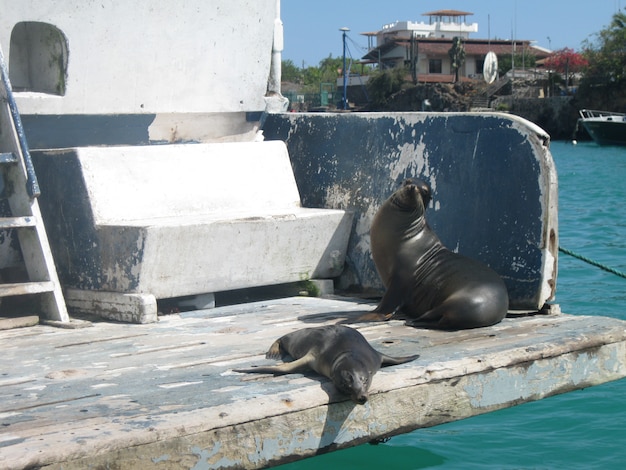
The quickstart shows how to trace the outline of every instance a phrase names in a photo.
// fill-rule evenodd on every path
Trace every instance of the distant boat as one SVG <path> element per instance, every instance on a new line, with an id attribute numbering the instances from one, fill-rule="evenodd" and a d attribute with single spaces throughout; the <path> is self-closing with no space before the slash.
<path id="1" fill-rule="evenodd" d="M 579 111 L 580 117 L 578 121 L 579 126 L 581 124 L 593 140 L 600 145 L 626 145 L 626 114 L 604 111 L 583 109 Z"/>

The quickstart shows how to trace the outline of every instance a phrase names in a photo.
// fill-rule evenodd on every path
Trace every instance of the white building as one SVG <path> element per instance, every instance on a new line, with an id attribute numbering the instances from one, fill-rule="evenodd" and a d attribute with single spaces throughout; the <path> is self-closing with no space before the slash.
<path id="1" fill-rule="evenodd" d="M 384 42 L 387 35 L 393 35 L 397 38 L 403 38 L 410 39 L 411 37 L 426 38 L 446 38 L 461 37 L 465 39 L 469 38 L 469 34 L 478 32 L 478 24 L 474 23 L 468 24 L 465 17 L 473 15 L 473 13 L 454 10 L 440 10 L 426 13 L 423 15 L 429 17 L 429 22 L 397 21 L 383 26 L 382 30 L 377 33 L 377 44 Z"/>
<path id="2" fill-rule="evenodd" d="M 413 73 L 415 80 L 429 82 L 451 82 L 455 78 L 449 54 L 454 37 L 461 37 L 465 53 L 465 60 L 459 71 L 460 79 L 477 78 L 481 76 L 484 59 L 487 52 L 492 51 L 498 56 L 505 56 L 531 54 L 540 60 L 550 54 L 548 50 L 534 46 L 529 40 L 494 40 L 470 38 L 470 34 L 478 32 L 478 23 L 467 23 L 467 17 L 474 13 L 454 10 L 440 10 L 423 14 L 429 18 L 429 22 L 397 21 L 383 26 L 380 31 L 363 33 L 368 39 L 369 52 L 361 59 L 365 62 L 376 63 L 382 68 L 391 68 L 404 65 Z M 372 44 L 375 37 L 376 45 Z"/>

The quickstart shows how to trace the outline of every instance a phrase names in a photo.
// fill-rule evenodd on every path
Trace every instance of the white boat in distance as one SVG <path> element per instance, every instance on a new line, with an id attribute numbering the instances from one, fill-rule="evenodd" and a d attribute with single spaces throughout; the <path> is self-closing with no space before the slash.
<path id="1" fill-rule="evenodd" d="M 583 109 L 579 111 L 580 117 L 578 122 L 582 124 L 584 128 L 593 140 L 600 145 L 626 145 L 626 114 L 613 112 Z"/>

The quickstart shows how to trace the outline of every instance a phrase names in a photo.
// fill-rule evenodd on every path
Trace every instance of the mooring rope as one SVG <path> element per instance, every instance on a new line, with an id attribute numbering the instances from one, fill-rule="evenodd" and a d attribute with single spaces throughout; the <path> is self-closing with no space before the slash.
<path id="1" fill-rule="evenodd" d="M 602 264 L 598 262 L 567 249 L 559 246 L 559 251 L 583 261 L 606 271 L 626 279 L 626 273 L 617 270 Z"/>

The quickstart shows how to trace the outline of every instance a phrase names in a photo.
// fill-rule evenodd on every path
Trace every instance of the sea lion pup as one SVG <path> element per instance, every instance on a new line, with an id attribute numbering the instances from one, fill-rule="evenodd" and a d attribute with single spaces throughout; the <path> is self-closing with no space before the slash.
<path id="1" fill-rule="evenodd" d="M 406 323 L 411 326 L 423 326 L 454 330 L 488 326 L 500 322 L 506 315 L 508 308 L 508 294 L 504 282 L 496 272 L 483 263 L 447 250 L 425 220 L 425 209 L 431 199 L 431 191 L 426 183 L 418 179 L 407 179 L 397 191 L 383 203 L 373 219 L 370 233 L 372 257 L 386 290 L 383 297 L 373 314 L 365 315 L 363 319 L 387 320 L 397 311 L 410 319 Z"/>
<path id="2" fill-rule="evenodd" d="M 235 372 L 285 374 L 312 369 L 316 372 L 331 379 L 338 390 L 350 396 L 355 403 L 364 404 L 368 399 L 368 392 L 373 375 L 383 366 L 402 364 L 416 359 L 420 355 L 394 358 L 376 351 L 357 330 L 343 325 L 332 325 L 301 329 L 285 335 L 274 342 L 266 354 L 266 358 L 277 359 L 288 355 L 292 357 L 293 361 L 274 366 L 263 366 L 244 369 L 235 369 Z"/>

